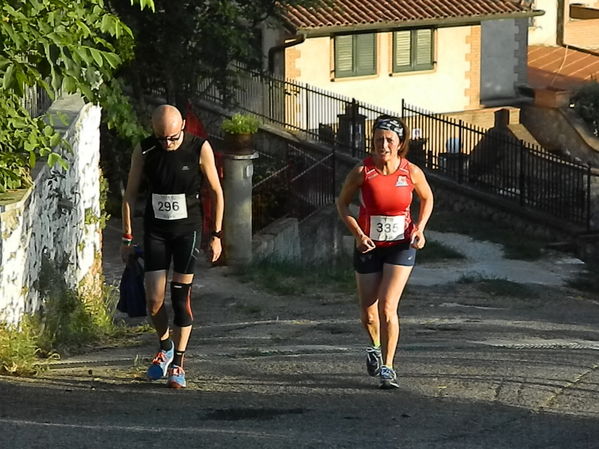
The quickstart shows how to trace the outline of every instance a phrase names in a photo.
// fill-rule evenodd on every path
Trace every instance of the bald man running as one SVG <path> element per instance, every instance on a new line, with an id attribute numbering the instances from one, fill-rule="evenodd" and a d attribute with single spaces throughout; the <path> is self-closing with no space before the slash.
<path id="1" fill-rule="evenodd" d="M 152 116 L 153 135 L 147 138 L 133 151 L 127 185 L 122 205 L 123 241 L 121 248 L 121 257 L 125 263 L 132 254 L 132 216 L 141 181 L 145 179 L 147 186 L 144 219 L 144 264 L 146 297 L 148 310 L 159 340 L 160 347 L 147 372 L 148 379 L 155 380 L 166 377 L 168 386 L 172 388 L 185 388 L 186 383 L 183 359 L 192 329 L 193 318 L 190 301 L 195 262 L 199 252 L 202 221 L 199 192 L 203 176 L 210 187 L 214 213 L 213 228 L 209 245 L 211 262 L 216 261 L 222 252 L 221 234 L 224 206 L 224 199 L 215 164 L 214 153 L 208 141 L 184 131 L 185 123 L 178 109 L 169 105 L 163 105 L 156 108 Z M 173 273 L 170 288 L 174 327 L 172 335 L 165 303 L 169 269 L 172 261 Z"/>

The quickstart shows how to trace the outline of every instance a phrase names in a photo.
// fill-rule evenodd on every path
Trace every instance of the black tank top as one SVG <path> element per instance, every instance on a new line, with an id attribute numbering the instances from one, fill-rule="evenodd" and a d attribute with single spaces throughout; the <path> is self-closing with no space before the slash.
<path id="1" fill-rule="evenodd" d="M 201 231 L 202 220 L 200 199 L 199 195 L 202 179 L 202 175 L 199 164 L 201 147 L 206 140 L 189 133 L 184 133 L 183 141 L 177 150 L 170 151 L 165 150 L 154 136 L 144 139 L 141 144 L 142 157 L 144 158 L 144 173 L 148 188 L 144 220 L 144 227 L 148 230 L 154 230 L 178 234 L 196 230 Z"/>

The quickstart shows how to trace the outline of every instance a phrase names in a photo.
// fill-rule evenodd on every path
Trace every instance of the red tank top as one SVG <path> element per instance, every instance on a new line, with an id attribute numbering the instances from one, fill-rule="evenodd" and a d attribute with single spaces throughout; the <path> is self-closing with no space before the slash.
<path id="1" fill-rule="evenodd" d="M 371 156 L 363 161 L 364 167 L 364 177 L 360 192 L 360 208 L 358 222 L 365 234 L 371 237 L 376 246 L 389 246 L 410 241 L 413 227 L 410 212 L 410 208 L 412 200 L 412 194 L 414 187 L 410 175 L 408 159 L 402 158 L 398 169 L 392 174 L 384 175 L 377 170 Z"/>

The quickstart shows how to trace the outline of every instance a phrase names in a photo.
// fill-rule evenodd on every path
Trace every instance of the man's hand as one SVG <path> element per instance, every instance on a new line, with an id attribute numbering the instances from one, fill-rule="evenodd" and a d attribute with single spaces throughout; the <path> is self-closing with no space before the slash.
<path id="1" fill-rule="evenodd" d="M 219 258 L 222 252 L 222 246 L 221 239 L 217 237 L 213 236 L 210 241 L 209 245 L 210 251 L 210 260 L 212 263 L 216 262 Z"/>
<path id="2" fill-rule="evenodd" d="M 134 247 L 129 245 L 122 244 L 120 250 L 121 260 L 122 258 L 123 263 L 127 264 L 130 258 L 134 253 Z"/>

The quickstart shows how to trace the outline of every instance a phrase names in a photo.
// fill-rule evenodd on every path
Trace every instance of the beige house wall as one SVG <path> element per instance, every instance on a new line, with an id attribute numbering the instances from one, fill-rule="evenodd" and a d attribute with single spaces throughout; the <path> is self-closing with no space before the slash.
<path id="1" fill-rule="evenodd" d="M 436 112 L 446 112 L 463 110 L 478 106 L 478 102 L 471 100 L 478 97 L 480 78 L 473 83 L 471 76 L 480 72 L 480 68 L 475 67 L 476 63 L 464 56 L 471 53 L 471 27 L 439 28 L 435 34 L 435 55 L 436 63 L 433 70 L 392 74 L 392 33 L 377 33 L 377 73 L 373 75 L 347 78 L 334 78 L 334 39 L 330 37 L 309 38 L 303 43 L 286 50 L 286 77 L 310 84 L 375 106 L 393 111 L 400 111 L 402 97 L 408 103 Z M 478 60 L 480 60 L 480 50 L 478 50 Z M 480 32 L 479 41 L 477 45 L 480 49 Z"/>
<path id="2" fill-rule="evenodd" d="M 544 15 L 535 17 L 532 20 L 532 26 L 529 27 L 529 45 L 538 45 L 557 46 L 557 0 L 535 0 L 535 8 L 544 11 Z"/>

